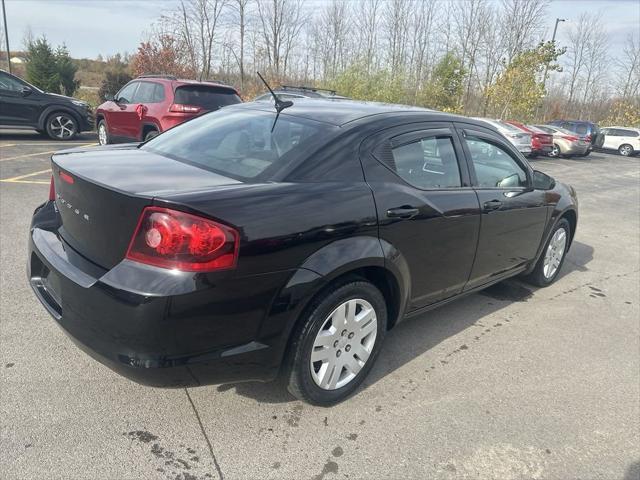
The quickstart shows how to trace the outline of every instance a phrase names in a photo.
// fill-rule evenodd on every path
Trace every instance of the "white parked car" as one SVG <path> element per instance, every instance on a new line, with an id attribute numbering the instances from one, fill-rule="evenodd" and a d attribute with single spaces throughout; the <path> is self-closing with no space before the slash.
<path id="1" fill-rule="evenodd" d="M 527 133 L 516 127 L 510 124 L 497 119 L 483 118 L 476 118 L 487 123 L 488 123 L 494 127 L 514 145 L 519 151 L 525 155 L 530 155 L 532 151 L 531 146 L 531 134 Z"/>
<path id="2" fill-rule="evenodd" d="M 622 156 L 629 156 L 640 153 L 640 128 L 624 127 L 613 126 L 600 129 L 603 139 L 599 139 L 602 143 L 602 145 L 598 145 L 599 148 L 607 150 L 617 150 Z"/>

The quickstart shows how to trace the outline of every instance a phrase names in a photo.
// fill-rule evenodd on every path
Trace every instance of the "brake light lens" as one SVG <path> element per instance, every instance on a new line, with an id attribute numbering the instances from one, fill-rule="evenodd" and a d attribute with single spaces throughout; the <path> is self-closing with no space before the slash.
<path id="1" fill-rule="evenodd" d="M 182 113 L 196 113 L 200 112 L 201 108 L 201 107 L 191 105 L 179 104 L 172 104 L 169 108 L 170 113 L 171 112 Z"/>
<path id="2" fill-rule="evenodd" d="M 51 177 L 49 193 L 49 201 L 55 201 L 55 197 L 56 195 L 54 181 L 53 174 Z"/>
<path id="3" fill-rule="evenodd" d="M 593 137 L 589 134 L 585 136 L 585 141 L 591 142 L 592 138 Z"/>
<path id="4" fill-rule="evenodd" d="M 70 175 L 62 171 L 59 171 L 59 175 L 60 179 L 69 184 L 74 184 L 74 178 Z"/>
<path id="5" fill-rule="evenodd" d="M 238 256 L 239 236 L 235 229 L 205 218 L 170 209 L 157 207 L 147 207 L 143 211 L 125 257 L 137 262 L 180 271 L 201 272 L 235 268 Z"/>
<path id="6" fill-rule="evenodd" d="M 573 141 L 578 141 L 579 139 L 579 138 L 575 136 L 571 136 L 567 135 L 565 137 L 566 140 Z"/>

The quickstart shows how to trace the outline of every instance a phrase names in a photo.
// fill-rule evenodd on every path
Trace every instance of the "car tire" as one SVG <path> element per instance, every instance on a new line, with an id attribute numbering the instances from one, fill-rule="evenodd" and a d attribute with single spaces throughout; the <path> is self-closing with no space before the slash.
<path id="1" fill-rule="evenodd" d="M 547 241 L 540 257 L 533 271 L 528 276 L 524 277 L 526 281 L 540 287 L 545 287 L 553 283 L 556 279 L 563 265 L 569 246 L 571 235 L 571 228 L 569 222 L 563 217 L 555 226 Z"/>
<path id="2" fill-rule="evenodd" d="M 107 125 L 106 120 L 103 119 L 99 121 L 97 128 L 98 140 L 100 145 L 107 145 L 111 143 L 111 140 L 109 134 Z"/>
<path id="3" fill-rule="evenodd" d="M 157 130 L 152 130 L 148 132 L 147 132 L 144 138 L 144 140 L 145 142 L 150 140 L 156 136 L 160 134 L 159 133 Z"/>
<path id="4" fill-rule="evenodd" d="M 50 114 L 47 118 L 45 124 L 47 135 L 52 139 L 62 141 L 66 141 L 71 140 L 77 136 L 78 132 L 78 124 L 72 114 L 62 111 L 58 111 Z"/>
<path id="5" fill-rule="evenodd" d="M 634 154 L 634 150 L 632 146 L 628 144 L 622 144 L 618 149 L 619 154 L 623 156 L 631 156 Z"/>
<path id="6" fill-rule="evenodd" d="M 558 158 L 562 156 L 562 153 L 559 145 L 554 143 L 553 146 L 552 150 L 548 153 L 548 156 L 554 158 Z"/>
<path id="7" fill-rule="evenodd" d="M 322 406 L 330 406 L 347 398 L 358 388 L 374 364 L 383 342 L 387 326 L 387 313 L 385 300 L 379 289 L 369 282 L 355 279 L 331 287 L 312 302 L 305 312 L 292 336 L 293 341 L 290 347 L 287 373 L 288 389 L 295 397 L 311 404 Z M 353 316 L 348 315 L 351 310 Z"/>

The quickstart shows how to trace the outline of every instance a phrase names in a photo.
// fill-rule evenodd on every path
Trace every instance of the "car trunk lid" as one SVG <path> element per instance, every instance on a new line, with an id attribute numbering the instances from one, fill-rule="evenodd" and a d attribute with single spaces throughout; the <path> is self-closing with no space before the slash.
<path id="1" fill-rule="evenodd" d="M 155 197 L 200 189 L 241 183 L 236 180 L 130 146 L 130 148 L 73 150 L 53 155 L 52 166 L 56 205 L 59 211 L 62 224 L 59 230 L 61 237 L 75 250 L 99 266 L 110 269 L 123 259 L 143 208 L 152 204 Z"/>

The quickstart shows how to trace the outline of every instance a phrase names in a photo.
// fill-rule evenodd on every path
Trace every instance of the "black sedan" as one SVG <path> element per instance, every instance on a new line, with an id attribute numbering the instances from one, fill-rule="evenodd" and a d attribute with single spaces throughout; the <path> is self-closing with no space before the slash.
<path id="1" fill-rule="evenodd" d="M 484 122 L 415 108 L 357 102 L 302 99 L 277 115 L 270 103 L 252 103 L 232 106 L 182 124 L 145 143 L 70 150 L 52 156 L 53 177 L 48 201 L 36 209 L 31 224 L 28 278 L 39 300 L 79 347 L 112 369 L 140 383 L 154 386 L 177 387 L 254 380 L 268 381 L 284 374 L 293 395 L 312 403 L 326 405 L 340 401 L 355 390 L 372 367 L 388 330 L 404 319 L 518 274 L 543 287 L 556 280 L 577 226 L 577 200 L 575 190 L 535 170 L 507 140 Z"/>

